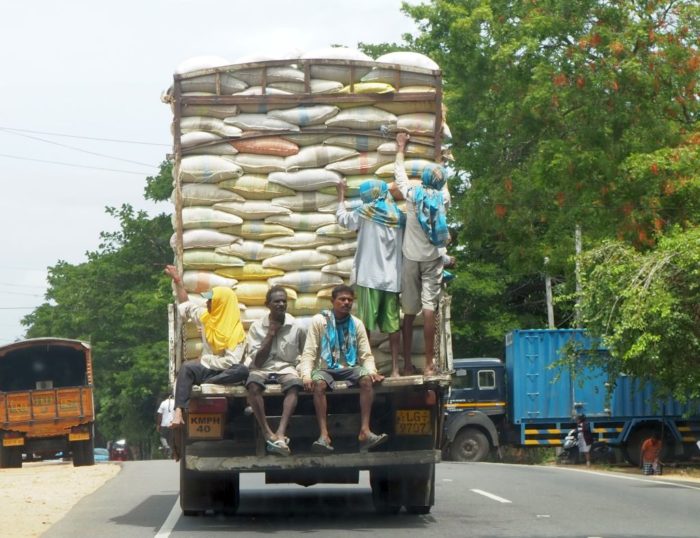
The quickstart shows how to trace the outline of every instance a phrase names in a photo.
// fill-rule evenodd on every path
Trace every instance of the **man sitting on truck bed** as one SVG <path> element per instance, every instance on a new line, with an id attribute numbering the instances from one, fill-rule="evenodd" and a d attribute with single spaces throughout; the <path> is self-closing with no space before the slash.
<path id="1" fill-rule="evenodd" d="M 339 224 L 348 229 L 358 231 L 358 242 L 353 264 L 352 277 L 356 285 L 355 290 L 358 302 L 358 316 L 363 322 L 367 331 L 378 330 L 389 335 L 390 350 L 392 358 L 392 366 L 391 377 L 399 377 L 398 360 L 400 337 L 399 297 L 403 256 L 401 252 L 406 216 L 398 207 L 390 193 L 387 184 L 383 181 L 374 179 L 363 182 L 359 189 L 363 204 L 354 211 L 348 212 L 344 204 L 346 185 L 344 179 L 337 184 L 338 202 L 336 217 Z"/>
<path id="2" fill-rule="evenodd" d="M 240 311 L 236 295 L 232 289 L 224 287 L 216 287 L 202 295 L 207 299 L 206 307 L 191 302 L 176 267 L 167 265 L 164 272 L 171 277 L 175 286 L 180 315 L 197 323 L 201 331 L 203 347 L 200 358 L 184 362 L 179 371 L 175 389 L 175 414 L 171 426 L 175 428 L 184 424 L 182 410 L 188 408 L 192 386 L 204 383 L 231 384 L 242 383 L 247 379 L 249 371 L 244 363 L 245 335 L 240 318 Z"/>
<path id="3" fill-rule="evenodd" d="M 319 439 L 313 443 L 312 451 L 326 453 L 334 451 L 327 425 L 327 406 L 326 391 L 335 389 L 335 381 L 347 381 L 351 386 L 360 385 L 360 403 L 361 425 L 358 437 L 360 450 L 364 452 L 385 442 L 388 438 L 386 434 L 375 435 L 369 428 L 371 410 L 374 397 L 373 383 L 381 381 L 384 377 L 377 372 L 366 331 L 362 321 L 350 313 L 354 299 L 353 289 L 346 285 L 339 285 L 332 289 L 332 310 L 325 310 L 313 317 L 308 330 L 306 342 L 300 361 L 299 367 L 305 389 L 313 392 L 314 405 L 320 432 Z"/>
<path id="4" fill-rule="evenodd" d="M 286 456 L 291 454 L 285 434 L 289 420 L 297 405 L 298 393 L 303 384 L 296 369 L 298 358 L 303 350 L 306 337 L 305 332 L 291 315 L 287 313 L 287 293 L 282 286 L 273 286 L 267 291 L 265 304 L 269 310 L 269 315 L 257 320 L 250 326 L 247 336 L 247 354 L 251 369 L 246 383 L 249 404 L 266 440 L 266 452 Z M 262 394 L 266 383 L 279 383 L 284 393 L 283 408 L 277 429 L 274 433 L 268 423 Z"/>

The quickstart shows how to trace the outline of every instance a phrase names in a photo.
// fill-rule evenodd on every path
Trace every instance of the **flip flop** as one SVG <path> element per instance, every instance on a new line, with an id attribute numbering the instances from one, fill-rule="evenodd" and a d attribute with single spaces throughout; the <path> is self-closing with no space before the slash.
<path id="1" fill-rule="evenodd" d="M 312 452 L 319 453 L 330 453 L 334 451 L 334 447 L 325 439 L 320 437 L 312 445 Z"/>
<path id="2" fill-rule="evenodd" d="M 284 456 L 288 456 L 291 454 L 290 450 L 285 441 L 281 439 L 274 441 L 269 438 L 266 442 L 266 451 L 269 453 Z"/>
<path id="3" fill-rule="evenodd" d="M 378 435 L 371 433 L 364 441 L 360 441 L 359 445 L 360 447 L 360 452 L 366 452 L 384 443 L 388 440 L 389 436 L 385 433 Z"/>

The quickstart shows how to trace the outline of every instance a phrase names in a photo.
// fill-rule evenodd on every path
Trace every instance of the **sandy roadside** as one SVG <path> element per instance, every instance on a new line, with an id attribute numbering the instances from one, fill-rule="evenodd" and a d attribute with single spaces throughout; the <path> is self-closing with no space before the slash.
<path id="1" fill-rule="evenodd" d="M 2 535 L 30 538 L 38 537 L 67 513 L 80 499 L 96 490 L 120 471 L 121 467 L 118 463 L 103 463 L 92 466 L 74 468 L 70 462 L 42 462 L 25 464 L 22 469 L 0 469 L 0 519 L 3 523 Z"/>

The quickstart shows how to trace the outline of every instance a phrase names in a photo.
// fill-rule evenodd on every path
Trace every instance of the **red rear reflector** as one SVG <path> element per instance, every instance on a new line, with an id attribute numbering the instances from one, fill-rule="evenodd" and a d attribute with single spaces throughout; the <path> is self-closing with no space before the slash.
<path id="1" fill-rule="evenodd" d="M 225 413 L 227 409 L 227 399 L 224 397 L 205 397 L 203 398 L 194 398 L 190 400 L 189 411 L 193 413 Z"/>

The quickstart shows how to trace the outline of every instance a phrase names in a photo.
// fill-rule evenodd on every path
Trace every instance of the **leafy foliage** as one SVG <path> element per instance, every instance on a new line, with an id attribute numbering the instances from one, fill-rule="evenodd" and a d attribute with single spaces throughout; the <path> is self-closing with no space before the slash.
<path id="1" fill-rule="evenodd" d="M 86 263 L 74 265 L 61 261 L 49 269 L 47 301 L 23 319 L 28 337 L 51 336 L 81 339 L 91 343 L 93 351 L 98 430 L 109 439 L 124 437 L 135 443 L 149 439 L 153 430 L 153 417 L 159 398 L 167 388 L 167 305 L 170 299 L 170 289 L 162 273 L 162 267 L 172 259 L 169 241 L 171 226 L 168 214 L 149 218 L 144 212 L 136 212 L 127 204 L 118 209 L 107 207 L 107 212 L 119 220 L 122 229 L 116 233 L 102 233 L 98 250 L 87 253 Z M 149 185 L 170 182 L 170 169 L 163 165 L 158 177 L 149 179 Z"/>

